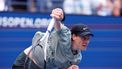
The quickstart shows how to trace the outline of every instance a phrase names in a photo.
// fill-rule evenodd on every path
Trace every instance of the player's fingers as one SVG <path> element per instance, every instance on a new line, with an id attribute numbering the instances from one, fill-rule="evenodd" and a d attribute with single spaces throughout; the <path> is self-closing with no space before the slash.
<path id="1" fill-rule="evenodd" d="M 58 16 L 61 18 L 63 17 L 63 14 L 59 12 L 52 12 L 53 15 Z"/>
<path id="2" fill-rule="evenodd" d="M 56 13 L 50 15 L 50 16 L 58 20 L 62 20 L 63 18 L 63 16 L 61 16 L 58 14 L 54 14 Z"/>
<path id="3" fill-rule="evenodd" d="M 53 14 L 49 15 L 57 20 L 61 20 L 62 19 L 58 16 Z"/>
<path id="4" fill-rule="evenodd" d="M 63 15 L 61 14 L 63 14 L 63 10 L 59 8 L 57 8 L 53 10 L 52 13 L 54 12 L 55 13 Z"/>
<path id="5" fill-rule="evenodd" d="M 62 20 L 64 16 L 63 13 L 62 9 L 58 8 L 57 8 L 53 10 L 51 16 L 56 18 L 60 20 Z"/>

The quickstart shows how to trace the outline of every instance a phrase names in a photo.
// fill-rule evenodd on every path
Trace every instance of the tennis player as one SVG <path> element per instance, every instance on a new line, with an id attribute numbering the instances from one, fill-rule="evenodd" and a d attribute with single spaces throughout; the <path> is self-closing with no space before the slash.
<path id="1" fill-rule="evenodd" d="M 63 20 L 64 16 L 63 10 L 59 8 L 57 8 L 52 10 L 51 17 L 55 19 L 54 30 L 50 35 L 48 39 L 48 43 L 46 51 L 47 51 L 46 60 L 44 58 L 44 45 L 43 47 L 40 43 L 40 39 L 46 34 L 41 32 L 40 31 L 36 32 L 32 40 L 32 45 L 23 51 L 16 59 L 12 67 L 12 69 L 55 69 L 53 68 L 62 69 L 79 69 L 78 65 L 80 62 L 82 58 L 81 50 L 82 51 L 83 51 L 87 49 L 87 45 L 89 44 L 90 40 L 90 39 L 93 35 L 89 28 L 86 25 L 82 24 L 76 25 L 71 28 L 73 29 L 70 29 L 63 24 L 62 25 L 61 20 Z M 33 45 L 35 45 L 33 49 L 32 50 Z"/>

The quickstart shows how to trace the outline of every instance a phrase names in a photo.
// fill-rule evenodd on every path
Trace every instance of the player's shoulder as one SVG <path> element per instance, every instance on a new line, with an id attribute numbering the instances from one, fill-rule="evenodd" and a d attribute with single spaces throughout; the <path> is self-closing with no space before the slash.
<path id="1" fill-rule="evenodd" d="M 39 31 L 38 31 L 34 34 L 37 35 L 44 35 L 46 33 Z"/>
<path id="2" fill-rule="evenodd" d="M 42 31 L 37 31 L 34 36 L 33 38 L 35 39 L 39 39 L 43 37 L 45 33 L 41 32 Z"/>
<path id="3" fill-rule="evenodd" d="M 71 33 L 70 29 L 65 25 L 62 24 L 61 29 L 57 32 L 60 33 Z"/>
<path id="4" fill-rule="evenodd" d="M 34 36 L 32 40 L 32 44 L 37 43 L 37 41 L 43 37 L 45 33 L 38 31 L 37 31 Z"/>

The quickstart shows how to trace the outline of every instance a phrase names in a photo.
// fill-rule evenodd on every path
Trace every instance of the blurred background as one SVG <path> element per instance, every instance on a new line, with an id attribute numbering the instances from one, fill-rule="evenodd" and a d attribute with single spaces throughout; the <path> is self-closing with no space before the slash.
<path id="1" fill-rule="evenodd" d="M 51 12 L 51 10 L 58 7 L 63 9 L 66 14 L 75 14 L 90 15 L 108 16 L 121 16 L 122 14 L 122 1 L 120 0 L 0 0 L 0 11 L 10 11 L 25 12 L 36 12 L 47 13 Z"/>
<path id="2" fill-rule="evenodd" d="M 88 25 L 91 29 L 93 32 L 95 36 L 92 38 L 88 48 L 86 51 L 82 52 L 83 56 L 83 58 L 79 65 L 80 69 L 122 69 L 122 0 L 0 0 L 0 69 L 11 69 L 11 67 L 14 61 L 19 54 L 21 52 L 26 48 L 31 45 L 31 41 L 36 31 L 41 31 L 45 32 L 46 29 L 50 21 L 50 14 L 52 10 L 53 9 L 58 7 L 63 9 L 65 13 L 66 18 L 65 19 L 64 24 L 70 28 L 71 27 L 75 24 L 83 23 Z"/>

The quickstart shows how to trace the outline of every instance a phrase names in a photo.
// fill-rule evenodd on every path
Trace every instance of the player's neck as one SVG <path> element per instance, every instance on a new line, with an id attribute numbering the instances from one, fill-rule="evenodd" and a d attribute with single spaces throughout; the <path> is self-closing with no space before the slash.
<path id="1" fill-rule="evenodd" d="M 71 49 L 73 54 L 74 55 L 78 54 L 78 50 L 74 48 L 74 47 L 73 43 L 71 47 L 73 49 Z"/>

